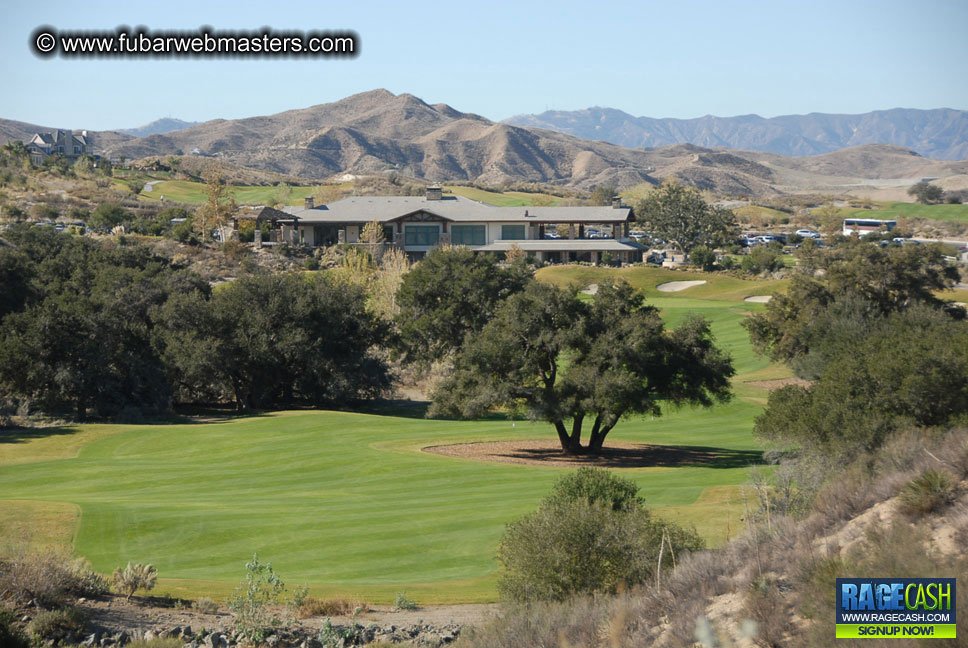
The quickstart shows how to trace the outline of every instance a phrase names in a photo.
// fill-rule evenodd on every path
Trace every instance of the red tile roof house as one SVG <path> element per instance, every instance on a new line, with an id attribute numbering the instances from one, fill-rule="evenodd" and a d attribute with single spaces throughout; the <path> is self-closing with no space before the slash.
<path id="1" fill-rule="evenodd" d="M 597 263 L 606 252 L 622 263 L 639 262 L 645 248 L 629 238 L 629 223 L 635 220 L 633 208 L 621 205 L 618 199 L 610 206 L 576 207 L 496 207 L 458 196 L 444 196 L 440 187 L 429 187 L 425 196 L 368 196 L 350 197 L 324 205 L 315 206 L 312 198 L 307 198 L 304 207 L 287 207 L 284 211 L 296 218 L 293 235 L 298 244 L 313 246 L 358 242 L 363 225 L 373 221 L 383 224 L 386 242 L 403 249 L 412 259 L 419 259 L 430 249 L 443 245 L 464 245 L 478 252 L 506 252 L 515 244 L 523 251 L 541 261 L 559 262 L 582 261 Z M 568 237 L 546 239 L 546 234 L 554 237 L 559 225 L 566 225 L 570 233 Z M 604 233 L 598 238 L 587 238 L 585 229 L 596 225 Z"/>

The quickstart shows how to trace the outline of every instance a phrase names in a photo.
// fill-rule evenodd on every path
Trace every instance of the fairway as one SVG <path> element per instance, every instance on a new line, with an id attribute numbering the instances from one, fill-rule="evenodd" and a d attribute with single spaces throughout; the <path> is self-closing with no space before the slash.
<path id="1" fill-rule="evenodd" d="M 0 432 L 0 512 L 16 512 L 16 522 L 0 532 L 22 534 L 33 505 L 41 541 L 73 537 L 75 554 L 86 556 L 101 573 L 130 561 L 153 562 L 162 578 L 160 592 L 225 597 L 242 577 L 242 565 L 256 550 L 290 585 L 310 585 L 315 592 L 362 596 L 373 602 L 389 602 L 397 591 L 406 590 L 421 603 L 489 601 L 496 598 L 497 564 L 493 557 L 505 525 L 533 508 L 566 469 L 475 461 L 422 452 L 424 446 L 461 442 L 554 437 L 551 426 L 495 417 L 484 421 L 440 421 L 408 416 L 321 411 L 292 411 L 206 423 L 175 425 L 81 425 L 18 437 L 18 431 Z M 750 430 L 767 392 L 742 383 L 784 373 L 752 353 L 740 320 L 761 305 L 742 303 L 743 295 L 768 293 L 779 284 L 715 277 L 710 284 L 674 294 L 654 293 L 654 286 L 679 273 L 642 268 L 617 272 L 642 288 L 672 326 L 693 311 L 708 316 L 718 341 L 731 352 L 739 375 L 735 380 L 737 399 L 716 408 L 673 411 L 658 419 L 641 418 L 621 422 L 609 438 L 617 442 L 703 446 L 722 458 L 709 464 L 622 470 L 622 474 L 639 484 L 649 507 L 683 524 L 694 525 L 713 545 L 738 532 L 743 509 L 741 489 L 758 448 Z M 543 279 L 565 281 L 575 268 L 539 274 Z M 714 298 L 717 287 L 731 299 Z M 51 530 L 58 514 L 63 528 Z"/>

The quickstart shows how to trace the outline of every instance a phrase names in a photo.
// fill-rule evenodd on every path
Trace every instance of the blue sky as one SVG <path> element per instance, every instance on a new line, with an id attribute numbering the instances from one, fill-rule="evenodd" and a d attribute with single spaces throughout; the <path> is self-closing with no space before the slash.
<path id="1" fill-rule="evenodd" d="M 193 121 L 261 115 L 333 101 L 358 92 L 382 87 L 498 120 L 517 114 L 603 105 L 643 116 L 691 118 L 709 114 L 724 116 L 754 113 L 764 116 L 817 112 L 856 113 L 898 107 L 968 109 L 968 0 L 866 1 L 610 1 L 370 2 L 366 0 L 187 2 L 176 0 L 99 2 L 0 0 L 0 116 L 48 126 L 100 129 L 134 127 L 167 115 Z M 361 55 L 352 59 L 42 59 L 29 48 L 30 32 L 44 23 L 61 30 L 90 29 L 112 30 L 120 25 L 186 30 L 208 25 L 220 29 L 352 29 L 360 35 Z"/>

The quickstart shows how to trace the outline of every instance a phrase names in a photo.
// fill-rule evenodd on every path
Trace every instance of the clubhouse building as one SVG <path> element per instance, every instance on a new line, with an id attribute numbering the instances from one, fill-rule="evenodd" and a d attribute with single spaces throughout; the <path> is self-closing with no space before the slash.
<path id="1" fill-rule="evenodd" d="M 288 207 L 283 210 L 289 217 L 288 222 L 282 222 L 282 240 L 309 246 L 359 243 L 363 225 L 375 221 L 382 225 L 386 244 L 403 249 L 412 258 L 419 259 L 434 247 L 445 245 L 464 245 L 475 251 L 499 253 L 506 252 L 514 245 L 541 261 L 561 262 L 582 261 L 597 263 L 606 252 L 614 259 L 623 262 L 638 262 L 645 248 L 629 238 L 629 223 L 634 221 L 634 211 L 617 200 L 610 206 L 586 207 L 496 207 L 458 196 L 443 195 L 440 187 L 429 187 L 425 196 L 366 196 L 350 197 L 324 205 L 315 206 L 312 198 L 307 198 L 304 207 Z"/>

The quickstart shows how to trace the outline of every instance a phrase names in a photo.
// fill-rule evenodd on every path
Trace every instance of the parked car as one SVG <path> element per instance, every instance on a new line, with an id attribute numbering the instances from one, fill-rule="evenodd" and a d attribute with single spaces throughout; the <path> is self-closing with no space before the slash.
<path id="1" fill-rule="evenodd" d="M 801 229 L 796 231 L 796 235 L 806 238 L 820 239 L 821 235 L 817 232 L 813 230 L 809 229 Z"/>

